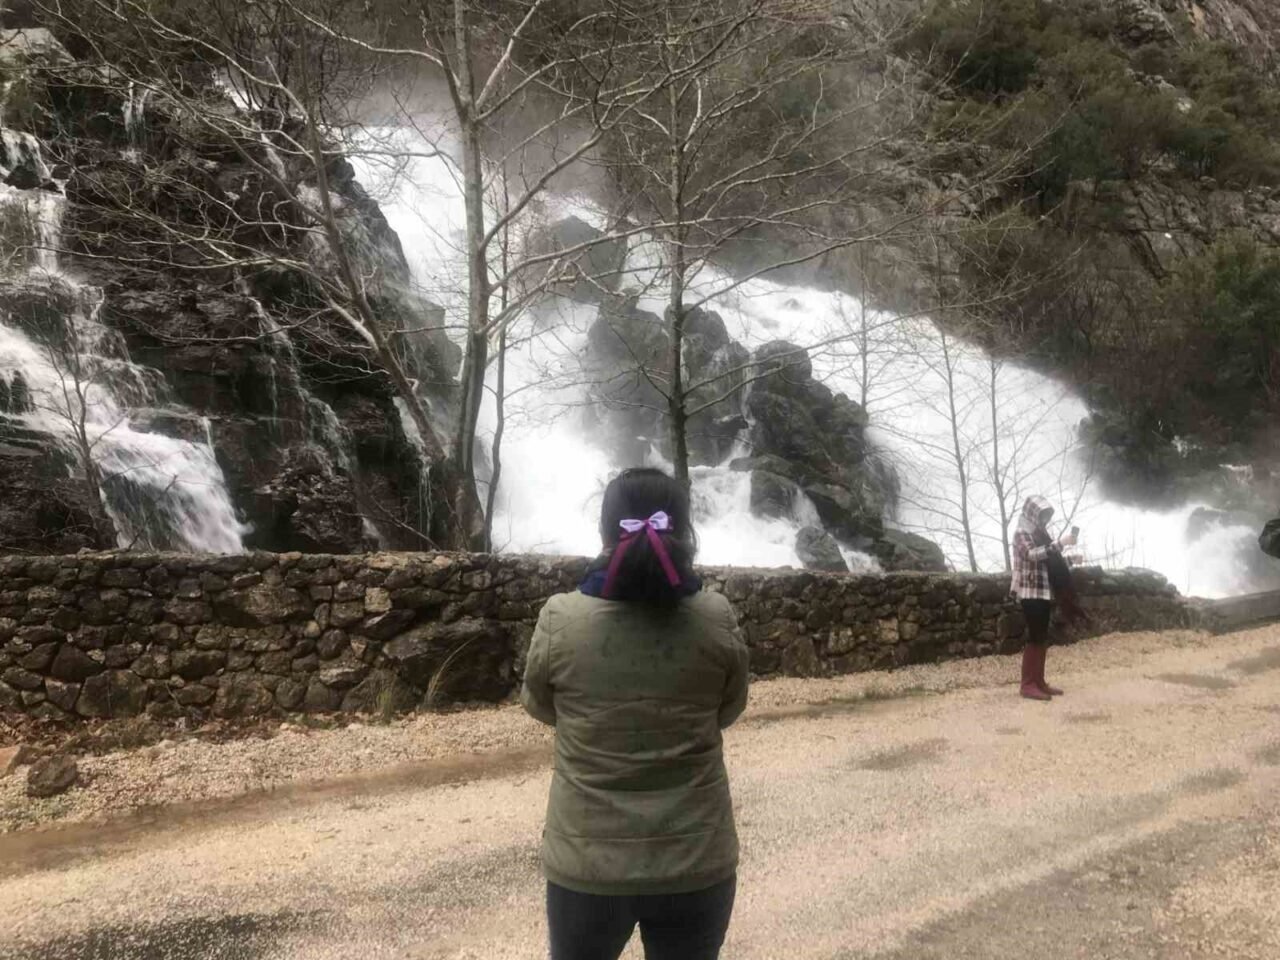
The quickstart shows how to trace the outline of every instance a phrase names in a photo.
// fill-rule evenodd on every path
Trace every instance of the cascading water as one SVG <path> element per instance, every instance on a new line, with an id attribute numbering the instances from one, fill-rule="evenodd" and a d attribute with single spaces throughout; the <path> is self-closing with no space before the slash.
<path id="1" fill-rule="evenodd" d="M 933 323 L 867 311 L 877 344 L 865 395 L 854 318 L 863 318 L 861 303 L 847 295 L 756 280 L 740 285 L 710 267 L 691 284 L 693 298 L 712 294 L 707 306 L 721 314 L 732 336 L 750 349 L 779 338 L 813 349 L 814 375 L 839 392 L 867 400 L 874 439 L 904 481 L 896 524 L 937 540 L 958 569 L 969 568 L 968 547 L 960 519 L 961 488 L 957 460 L 965 467 L 970 536 L 977 565 L 986 571 L 1003 569 L 1002 515 L 992 476 L 1002 477 L 1006 520 L 1016 517 L 1025 496 L 1039 492 L 1058 503 L 1059 518 L 1083 527 L 1085 558 L 1112 566 L 1144 566 L 1159 571 L 1185 593 L 1222 597 L 1251 587 L 1240 555 L 1257 534 L 1249 527 L 1221 527 L 1189 540 L 1188 520 L 1200 503 L 1163 513 L 1107 503 L 1078 457 L 1077 427 L 1088 411 L 1076 395 L 1050 378 L 1012 364 L 992 366 L 989 356 L 973 345 L 944 336 Z M 584 403 L 579 362 L 595 307 L 549 296 L 520 323 L 518 340 L 507 360 L 507 412 L 503 475 L 495 512 L 495 543 L 505 549 L 590 554 L 598 545 L 595 517 L 604 483 L 619 465 L 587 440 L 571 414 Z M 426 296 L 444 307 L 449 326 L 465 325 L 462 199 L 457 178 L 444 159 L 417 157 L 382 199 L 383 211 L 402 241 L 414 278 Z M 797 503 L 792 519 L 770 521 L 750 514 L 750 475 L 729 470 L 726 464 L 692 470 L 694 504 L 705 562 L 744 565 L 798 565 L 794 544 L 798 527 L 813 521 L 811 504 Z M 664 303 L 647 296 L 661 263 L 651 243 L 632 243 L 624 286 L 635 288 L 640 308 L 662 315 Z M 549 222 L 570 215 L 599 224 L 604 218 L 572 197 L 551 197 L 537 215 Z M 481 433 L 491 433 L 496 415 L 492 403 L 485 406 Z M 994 468 L 992 434 L 1003 447 L 998 473 Z M 377 172 L 367 167 L 360 171 L 367 184 L 377 183 Z M 865 558 L 847 553 L 855 568 L 868 566 Z M 995 423 L 990 410 L 994 368 Z"/>
<path id="2" fill-rule="evenodd" d="M 153 93 L 153 89 L 130 81 L 123 106 L 123 119 L 126 135 L 130 145 L 129 149 L 136 153 L 142 146 L 146 106 Z"/>
<path id="3" fill-rule="evenodd" d="M 7 286 L 24 293 L 0 305 L 0 383 L 9 384 L 9 418 L 25 429 L 54 439 L 64 449 L 73 474 L 84 475 L 83 452 L 86 448 L 99 476 L 101 500 L 122 547 L 226 553 L 242 550 L 242 532 L 208 438 L 208 422 L 189 430 L 199 419 L 165 402 L 163 380 L 156 372 L 132 363 L 121 337 L 100 323 L 101 292 L 80 284 L 59 269 L 57 253 L 64 197 L 53 190 L 0 187 L 0 227 L 21 253 L 3 265 Z M 47 180 L 38 142 L 26 135 L 3 131 L 7 164 L 34 162 Z M 138 429 L 146 421 L 169 421 L 191 436 L 170 436 Z M 23 403 L 12 403 L 13 383 L 22 383 Z M 28 315 L 22 305 L 41 304 Z"/>

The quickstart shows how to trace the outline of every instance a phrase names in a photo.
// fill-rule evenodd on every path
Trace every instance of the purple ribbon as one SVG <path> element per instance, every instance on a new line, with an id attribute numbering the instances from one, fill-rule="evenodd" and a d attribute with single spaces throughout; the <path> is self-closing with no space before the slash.
<path id="1" fill-rule="evenodd" d="M 659 535 L 660 531 L 664 532 L 671 529 L 670 517 L 664 512 L 660 510 L 646 520 L 624 519 L 619 522 L 619 526 L 624 532 L 613 552 L 608 568 L 602 594 L 604 598 L 610 598 L 616 576 L 627 548 L 637 541 L 642 532 L 646 535 L 660 562 L 670 585 L 674 588 L 679 586 L 682 580 Z"/>

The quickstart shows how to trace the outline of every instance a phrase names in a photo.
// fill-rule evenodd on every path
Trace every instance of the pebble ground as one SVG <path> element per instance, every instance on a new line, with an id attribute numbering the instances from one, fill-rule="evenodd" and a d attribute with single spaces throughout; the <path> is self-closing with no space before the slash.
<path id="1" fill-rule="evenodd" d="M 993 658 L 821 681 L 784 680 L 755 684 L 750 712 L 725 737 L 743 847 L 738 904 L 725 958 L 760 958 L 1140 958 L 1280 958 L 1280 627 L 1215 638 L 1188 632 L 1107 636 L 1050 652 L 1051 677 L 1069 691 L 1050 705 L 1019 700 L 1012 684 L 1016 659 Z M 0 836 L 0 957 L 15 960 L 185 960 L 189 958 L 538 958 L 546 956 L 537 850 L 549 773 L 549 734 L 512 707 L 321 731 L 287 727 L 268 739 L 168 744 L 85 759 L 89 785 L 40 804 L 21 796 L 21 775 L 0 779 L 0 814 L 11 831 Z"/>

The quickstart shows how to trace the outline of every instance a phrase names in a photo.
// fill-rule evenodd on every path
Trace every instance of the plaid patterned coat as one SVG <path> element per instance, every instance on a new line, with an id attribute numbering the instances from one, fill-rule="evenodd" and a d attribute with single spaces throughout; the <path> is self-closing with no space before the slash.
<path id="1" fill-rule="evenodd" d="M 1011 592 L 1021 600 L 1035 599 L 1052 600 L 1053 596 L 1049 579 L 1047 559 L 1050 550 L 1056 549 L 1056 544 L 1036 546 L 1034 542 L 1034 534 L 1043 511 L 1051 508 L 1047 500 L 1038 496 L 1031 496 L 1025 503 L 1014 534 L 1012 545 L 1012 573 Z"/>

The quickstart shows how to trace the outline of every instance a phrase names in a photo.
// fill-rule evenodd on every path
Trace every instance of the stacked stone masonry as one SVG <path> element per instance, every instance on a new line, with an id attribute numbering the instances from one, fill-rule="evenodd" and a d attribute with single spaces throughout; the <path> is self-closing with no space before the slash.
<path id="1" fill-rule="evenodd" d="M 53 718 L 252 716 L 285 712 L 396 712 L 455 700 L 499 701 L 513 692 L 540 607 L 549 595 L 574 588 L 587 561 L 569 558 L 435 554 L 189 556 L 81 553 L 71 557 L 0 557 L 0 710 Z M 756 675 L 821 676 L 1017 650 L 1025 627 L 1002 576 L 922 574 L 848 576 L 792 570 L 703 569 L 707 589 L 726 593 L 738 612 Z M 1173 627 L 1189 623 L 1189 609 L 1174 589 L 1154 573 L 1078 571 L 1080 590 L 1094 617 L 1092 632 Z"/>

